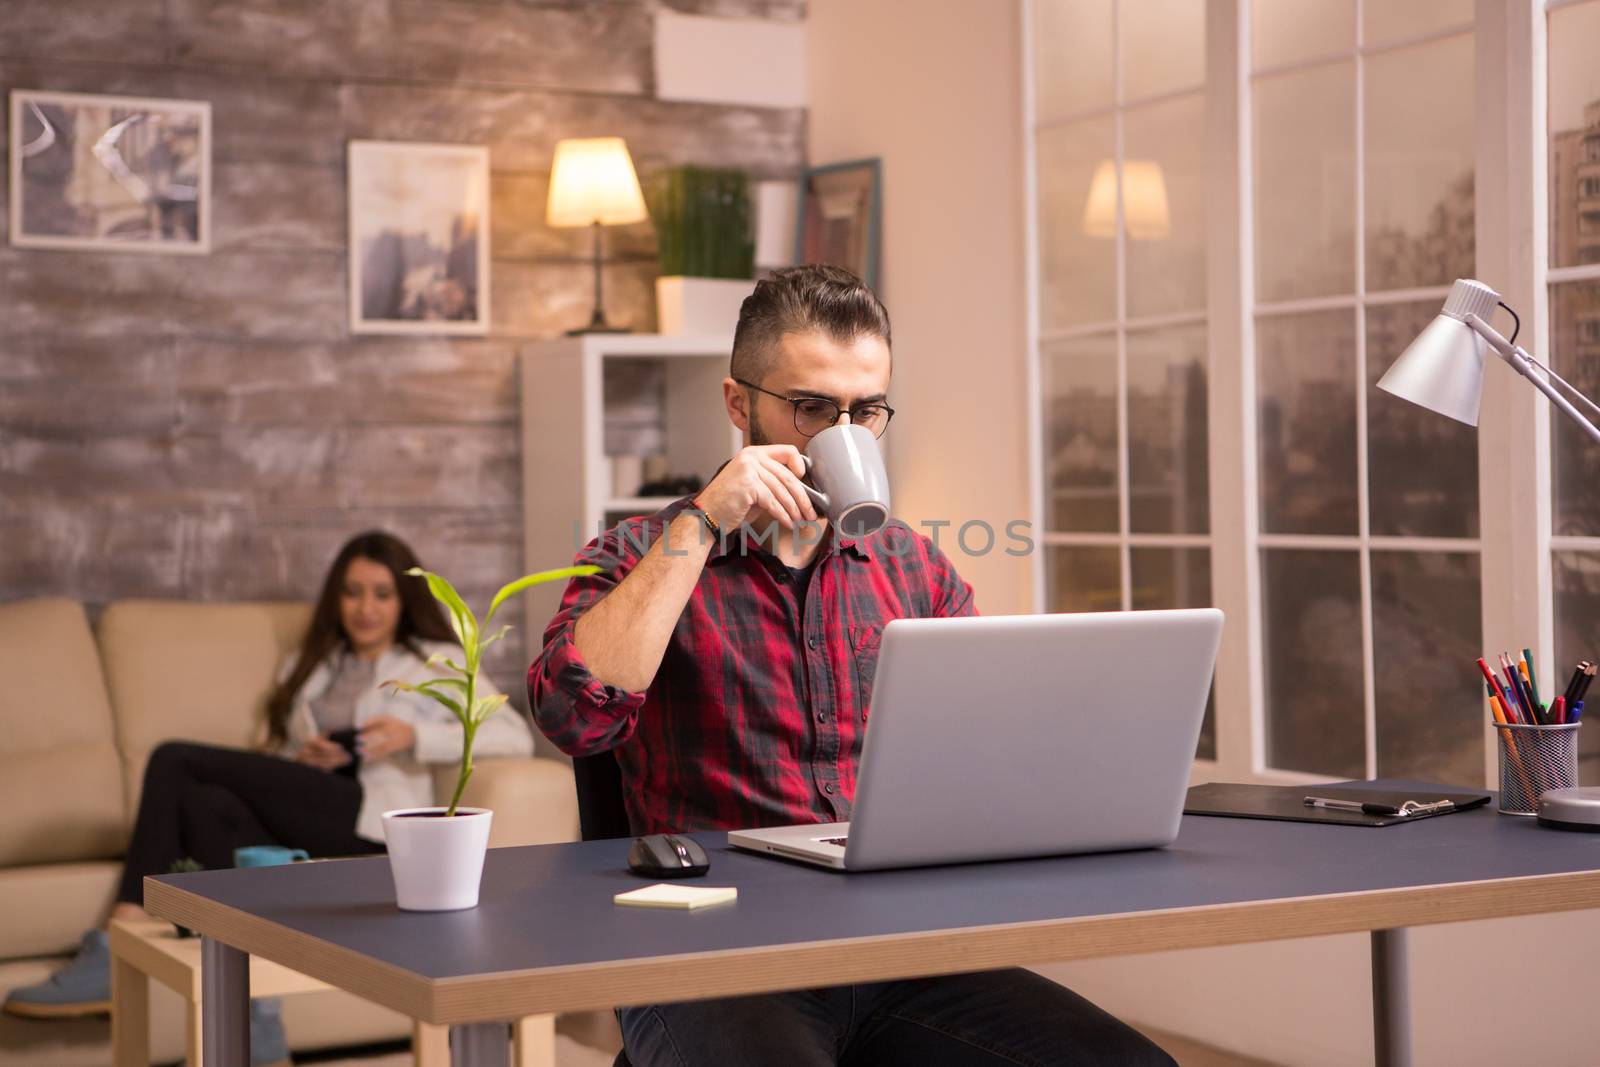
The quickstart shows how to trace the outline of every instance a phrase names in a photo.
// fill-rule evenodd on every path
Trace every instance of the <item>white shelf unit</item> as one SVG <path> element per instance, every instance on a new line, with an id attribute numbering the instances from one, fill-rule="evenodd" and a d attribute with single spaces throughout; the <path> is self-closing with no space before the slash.
<path id="1" fill-rule="evenodd" d="M 666 456 L 673 474 L 693 473 L 705 480 L 742 445 L 741 433 L 729 423 L 721 398 L 721 382 L 727 377 L 732 336 L 685 337 L 632 334 L 596 335 L 565 338 L 527 345 L 521 351 L 522 473 L 525 563 L 528 571 L 567 566 L 581 547 L 620 517 L 653 513 L 674 497 L 614 496 L 605 446 L 605 386 L 608 367 L 620 360 L 661 360 L 663 367 L 663 418 Z M 553 583 L 527 593 L 525 641 L 530 659 L 542 645 L 542 630 L 559 605 L 561 588 Z"/>

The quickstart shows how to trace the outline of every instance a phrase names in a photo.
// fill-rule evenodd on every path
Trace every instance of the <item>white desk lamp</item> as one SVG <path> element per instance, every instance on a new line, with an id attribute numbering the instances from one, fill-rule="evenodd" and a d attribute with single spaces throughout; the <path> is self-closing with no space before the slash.
<path id="1" fill-rule="evenodd" d="M 1484 372 L 1486 346 L 1543 393 L 1558 408 L 1583 428 L 1590 438 L 1600 444 L 1600 430 L 1551 384 L 1559 384 L 1590 410 L 1600 415 L 1600 408 L 1514 342 L 1521 325 L 1516 315 L 1492 289 L 1477 280 L 1456 279 L 1440 313 L 1412 342 L 1376 385 L 1386 392 L 1472 426 L 1477 426 Z M 1492 328 L 1485 319 L 1498 307 L 1505 308 L 1516 324 L 1510 341 Z"/>
<path id="2" fill-rule="evenodd" d="M 1477 426 L 1484 372 L 1485 346 L 1491 349 L 1542 392 L 1594 440 L 1600 443 L 1600 430 L 1550 383 L 1556 382 L 1598 415 L 1600 408 L 1513 342 L 1521 326 L 1515 313 L 1487 286 L 1475 280 L 1457 279 L 1441 312 L 1414 340 L 1378 383 L 1379 389 L 1470 425 Z M 1600 787 L 1572 787 L 1545 791 L 1540 795 L 1538 819 L 1541 825 L 1585 831 L 1600 830 Z M 1496 306 L 1505 308 L 1517 324 L 1509 341 L 1484 321 Z"/>

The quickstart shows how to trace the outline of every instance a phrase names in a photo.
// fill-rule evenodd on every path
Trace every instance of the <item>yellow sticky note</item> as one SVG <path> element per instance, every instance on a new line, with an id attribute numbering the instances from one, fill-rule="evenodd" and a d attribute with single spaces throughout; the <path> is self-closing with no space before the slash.
<path id="1" fill-rule="evenodd" d="M 737 889 L 733 887 L 708 887 L 659 883 L 653 885 L 614 895 L 614 903 L 626 906 L 675 909 L 691 909 L 734 901 L 737 897 Z"/>

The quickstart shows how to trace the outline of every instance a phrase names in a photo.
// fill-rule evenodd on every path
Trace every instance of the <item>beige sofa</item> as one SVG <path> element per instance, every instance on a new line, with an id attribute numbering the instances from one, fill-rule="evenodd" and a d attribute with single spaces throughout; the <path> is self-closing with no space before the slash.
<path id="1" fill-rule="evenodd" d="M 255 739 L 268 686 L 278 661 L 297 645 L 309 617 L 309 606 L 294 604 L 128 601 L 109 604 L 92 633 L 82 606 L 70 600 L 46 599 L 0 604 L 0 993 L 46 978 L 75 947 L 84 931 L 104 921 L 113 897 L 146 761 L 156 745 L 172 738 L 243 747 Z M 495 810 L 491 847 L 578 839 L 578 821 L 571 769 L 555 759 L 529 758 L 479 760 L 465 800 Z M 408 1037 L 410 1023 L 399 1015 L 339 992 L 329 992 L 286 999 L 286 1030 L 295 1051 Z M 0 1062 L 10 1067 L 102 1067 L 110 1061 L 106 1020 L 36 1021 L 0 1014 Z M 158 1064 L 183 1057 L 182 1006 L 175 995 L 152 985 L 152 1055 Z M 442 768 L 437 777 L 442 794 L 454 781 L 454 768 Z"/>

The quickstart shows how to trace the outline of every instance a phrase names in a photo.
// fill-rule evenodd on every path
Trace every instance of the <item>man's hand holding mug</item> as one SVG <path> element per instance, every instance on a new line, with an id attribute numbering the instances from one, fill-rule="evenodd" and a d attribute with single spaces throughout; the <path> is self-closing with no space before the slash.
<path id="1" fill-rule="evenodd" d="M 794 529 L 801 521 L 815 521 L 819 516 L 799 479 L 807 472 L 800 450 L 790 445 L 755 445 L 745 447 L 730 460 L 696 499 L 697 506 L 711 517 L 723 531 L 731 533 L 738 525 L 758 515 L 769 515 L 785 529 Z"/>

